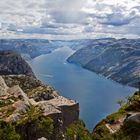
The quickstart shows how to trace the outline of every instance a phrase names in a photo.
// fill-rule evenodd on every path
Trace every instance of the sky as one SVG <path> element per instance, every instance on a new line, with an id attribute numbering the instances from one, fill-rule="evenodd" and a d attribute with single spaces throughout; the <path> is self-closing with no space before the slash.
<path id="1" fill-rule="evenodd" d="M 85 39 L 94 38 L 103 38 L 107 37 L 126 38 L 139 38 L 140 34 L 140 0 L 0 0 L 0 38 L 37 38 L 60 39 L 80 39 L 87 38 Z"/>

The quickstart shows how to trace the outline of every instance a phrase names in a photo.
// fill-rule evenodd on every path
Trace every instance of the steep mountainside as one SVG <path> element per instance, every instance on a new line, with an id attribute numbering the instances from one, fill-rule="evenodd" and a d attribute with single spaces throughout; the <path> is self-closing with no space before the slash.
<path id="1" fill-rule="evenodd" d="M 21 54 L 25 59 L 29 59 L 34 58 L 40 55 L 45 54 L 51 53 L 54 50 L 61 47 L 65 47 L 66 46 L 71 48 L 75 50 L 79 49 L 86 46 L 91 43 L 91 40 L 73 40 L 69 41 L 61 40 L 55 40 L 39 39 L 0 39 L 0 51 L 7 50 L 12 50 Z"/>
<path id="2" fill-rule="evenodd" d="M 140 92 L 138 91 L 134 93 L 134 95 L 129 97 L 125 100 L 118 101 L 121 107 L 120 108 L 118 111 L 108 116 L 99 123 L 98 124 L 94 129 L 92 135 L 93 140 L 139 140 L 140 136 Z"/>
<path id="3" fill-rule="evenodd" d="M 0 51 L 0 75 L 5 74 L 3 75 L 16 74 L 24 74 L 29 76 L 33 76 L 34 78 L 34 75 L 31 68 L 30 67 L 27 63 L 19 54 L 15 53 L 12 51 Z"/>
<path id="4" fill-rule="evenodd" d="M 4 134 L 4 130 L 3 125 L 7 126 L 12 125 L 13 129 L 15 132 L 14 136 L 18 136 L 22 140 L 36 140 L 42 137 L 46 138 L 50 140 L 56 140 L 60 139 L 60 140 L 64 138 L 64 130 L 71 124 L 78 120 L 79 114 L 79 108 L 78 103 L 72 100 L 70 100 L 58 95 L 58 94 L 54 89 L 49 86 L 44 85 L 40 82 L 34 78 L 31 78 L 27 76 L 23 75 L 11 75 L 13 76 L 7 75 L 9 76 L 0 76 L 0 130 L 0 139 L 2 138 Z M 7 132 L 6 132 L 9 136 L 5 136 L 4 139 L 9 140 L 11 140 L 8 138 L 13 136 L 12 132 L 9 129 L 11 128 L 5 128 Z"/>
<path id="5" fill-rule="evenodd" d="M 33 39 L 0 39 L 0 50 L 14 50 L 12 51 L 17 52 L 21 54 L 23 54 L 21 55 L 27 59 L 33 58 L 42 54 L 46 54 L 51 52 L 51 47 L 53 47 L 48 45 L 49 43 L 49 41 L 47 40 L 41 40 L 37 39 L 39 40 Z"/>
<path id="6" fill-rule="evenodd" d="M 75 63 L 94 72 L 98 73 L 96 74 L 101 74 L 108 78 L 125 85 L 136 87 L 138 86 L 137 84 L 140 78 L 139 69 L 140 71 L 140 39 L 122 39 L 118 40 L 114 39 L 110 39 L 104 40 L 106 39 L 102 40 L 97 40 L 89 46 L 81 49 L 68 58 L 68 62 Z"/>
<path id="7" fill-rule="evenodd" d="M 65 132 L 67 128 L 73 123 L 79 120 L 79 104 L 72 100 L 66 98 L 59 95 L 58 92 L 51 87 L 47 85 L 42 84 L 39 80 L 36 79 L 29 66 L 21 57 L 21 56 L 16 53 L 9 51 L 2 51 L 0 54 L 0 58 L 1 62 L 0 63 L 1 67 L 0 72 L 0 140 L 57 140 L 61 140 L 65 139 Z"/>

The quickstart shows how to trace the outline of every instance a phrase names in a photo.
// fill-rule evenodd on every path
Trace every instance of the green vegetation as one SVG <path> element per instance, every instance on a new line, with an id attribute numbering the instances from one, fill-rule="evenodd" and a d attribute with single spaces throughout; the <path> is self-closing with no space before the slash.
<path id="1" fill-rule="evenodd" d="M 36 87 L 28 92 L 27 93 L 28 97 L 32 97 L 33 96 L 38 95 L 44 92 L 47 92 L 47 87 L 43 86 L 40 86 Z"/>
<path id="2" fill-rule="evenodd" d="M 27 76 L 26 74 L 26 76 L 22 75 L 20 76 L 3 76 L 4 79 L 8 87 L 12 87 L 16 85 L 19 85 L 22 90 L 26 93 L 27 93 L 34 89 L 35 88 L 40 87 L 38 86 L 42 86 L 41 82 L 40 81 L 36 79 L 31 76 Z"/>
<path id="3" fill-rule="evenodd" d="M 105 138 L 110 137 L 110 133 L 108 129 L 104 124 L 104 122 L 101 122 L 101 123 L 97 125 L 93 133 L 93 139 L 96 140 L 105 140 Z M 108 140 L 112 140 L 110 139 L 108 139 Z M 107 140 L 107 139 L 106 139 L 106 140 Z"/>
<path id="4" fill-rule="evenodd" d="M 10 123 L 8 123 L 1 121 L 0 124 L 0 140 L 20 140 L 20 135 L 16 133 L 14 126 Z"/>
<path id="5" fill-rule="evenodd" d="M 21 126 L 34 121 L 37 121 L 39 117 L 41 114 L 42 113 L 38 110 L 39 109 L 33 106 L 31 104 L 30 107 L 27 111 L 26 114 L 24 114 L 22 115 L 22 119 L 21 119 L 17 122 L 17 126 Z"/>
<path id="6" fill-rule="evenodd" d="M 128 112 L 140 112 L 140 106 L 139 108 L 140 104 L 140 96 L 139 92 L 135 92 L 133 96 L 129 96 L 125 99 L 127 100 L 121 100 L 117 102 L 121 107 L 118 111 L 119 112 L 116 112 L 108 116 L 107 115 L 106 121 L 109 123 L 113 123 L 114 121 L 119 119 L 120 118 L 125 117 L 123 116 L 127 115 Z"/>
<path id="7" fill-rule="evenodd" d="M 126 135 L 122 129 L 121 129 L 117 132 L 113 134 L 111 134 L 106 126 L 102 124 L 102 125 L 97 126 L 97 129 L 96 127 L 93 133 L 93 137 L 92 135 L 93 140 L 131 140 L 130 136 Z"/>
<path id="8" fill-rule="evenodd" d="M 82 120 L 81 122 L 79 119 L 79 121 L 72 124 L 66 129 L 65 135 L 67 140 L 92 140 L 92 139 L 87 129 L 86 130 L 85 125 Z"/>
<path id="9" fill-rule="evenodd" d="M 132 140 L 130 136 L 123 134 L 125 133 L 121 130 L 118 131 L 118 132 L 113 135 L 111 140 Z"/>
<path id="10" fill-rule="evenodd" d="M 27 116 L 29 121 L 32 121 L 38 118 L 38 114 L 39 115 L 35 107 L 31 105 L 30 106 L 30 107 L 27 112 Z"/>
<path id="11" fill-rule="evenodd" d="M 138 140 L 139 139 L 140 131 L 140 125 L 138 123 L 134 122 L 125 122 L 123 126 L 121 127 L 120 131 L 123 132 L 123 135 L 128 136 L 130 136 L 128 137 L 132 139 L 130 140 Z"/>
<path id="12" fill-rule="evenodd" d="M 44 134 L 42 133 L 47 134 L 48 139 L 50 136 L 51 138 L 52 133 L 53 135 L 54 127 L 54 123 L 53 119 L 52 119 L 49 117 L 45 118 L 41 118 L 40 114 L 42 113 L 33 106 L 30 106 L 30 107 L 26 113 L 27 114 L 23 115 L 22 119 L 17 122 L 16 127 L 18 127 L 19 128 L 24 126 L 29 131 L 33 133 L 36 133 L 38 130 L 38 132 Z"/>
<path id="13" fill-rule="evenodd" d="M 92 140 L 137 140 L 140 134 L 140 125 L 138 123 L 132 122 L 123 122 L 123 125 L 115 133 L 111 134 L 105 124 L 107 124 L 107 123 L 111 125 L 118 123 L 120 119 L 126 118 L 127 114 L 131 113 L 140 112 L 140 94 L 139 92 L 135 92 L 133 96 L 128 96 L 125 100 L 121 100 L 117 102 L 121 107 L 120 108 L 118 111 L 106 117 L 106 119 L 105 119 L 97 125 L 93 132 L 92 138 L 94 139 Z"/>
<path id="14" fill-rule="evenodd" d="M 54 127 L 54 121 L 49 117 L 46 119 L 44 118 L 38 122 L 38 127 L 37 125 L 38 129 L 48 132 L 46 133 L 50 135 L 53 133 Z"/>
<path id="15" fill-rule="evenodd" d="M 118 110 L 118 112 L 113 113 L 110 115 L 106 117 L 105 122 L 111 124 L 120 119 L 125 117 L 127 113 L 125 110 L 125 109 L 127 105 L 124 105 L 123 107 Z"/>
<path id="16" fill-rule="evenodd" d="M 1 121 L 3 119 L 5 119 L 5 117 L 7 117 L 12 114 L 15 110 L 15 107 L 11 106 L 9 106 L 1 108 L 0 112 L 2 112 L 1 116 L 0 117 Z"/>
<path id="17" fill-rule="evenodd" d="M 12 100 L 8 99 L 6 100 L 0 100 L 0 107 L 3 107 L 9 105 L 13 103 Z"/>
<path id="18" fill-rule="evenodd" d="M 13 96 L 10 97 L 6 99 L 1 99 L 0 97 L 0 107 L 2 107 L 13 104 L 13 102 L 17 101 L 17 99 Z"/>
<path id="19" fill-rule="evenodd" d="M 124 100 L 120 100 L 116 102 L 118 103 L 117 104 L 121 105 L 119 106 L 122 107 L 125 103 L 125 101 Z"/>
<path id="20" fill-rule="evenodd" d="M 136 93 L 132 96 L 128 96 L 125 100 L 121 100 L 117 102 L 120 106 L 120 109 L 116 112 L 108 116 L 107 117 L 107 118 L 103 120 L 97 125 L 92 134 L 92 140 L 137 140 L 139 135 L 140 135 L 140 125 L 136 123 L 124 122 L 124 125 L 121 126 L 119 130 L 114 133 L 110 133 L 109 129 L 106 126 L 107 123 L 111 125 L 118 123 L 119 123 L 119 119 L 122 119 L 126 117 L 129 112 L 140 112 L 140 93 L 138 92 L 134 92 Z M 80 121 L 69 126 L 66 131 L 65 135 L 67 139 L 68 140 L 91 140 L 91 137 L 84 124 Z"/>

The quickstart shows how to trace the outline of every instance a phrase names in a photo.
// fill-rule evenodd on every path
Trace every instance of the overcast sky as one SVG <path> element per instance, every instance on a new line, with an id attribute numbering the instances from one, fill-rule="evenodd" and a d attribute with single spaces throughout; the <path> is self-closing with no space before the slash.
<path id="1" fill-rule="evenodd" d="M 140 0 L 0 0 L 0 37 L 23 37 L 30 38 L 34 37 L 39 38 L 62 39 L 70 39 L 89 38 L 112 37 L 123 38 L 121 37 L 131 38 L 135 38 L 140 36 Z"/>

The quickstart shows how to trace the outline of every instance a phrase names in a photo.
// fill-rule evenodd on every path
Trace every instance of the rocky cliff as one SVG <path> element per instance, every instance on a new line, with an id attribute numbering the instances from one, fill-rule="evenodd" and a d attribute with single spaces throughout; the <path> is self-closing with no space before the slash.
<path id="1" fill-rule="evenodd" d="M 26 75 L 35 77 L 33 72 L 32 71 L 32 70 L 25 60 L 18 54 L 12 51 L 8 50 L 6 51 L 0 51 L 0 75 L 18 74 L 24 74 Z"/>
<path id="2" fill-rule="evenodd" d="M 140 66 L 140 39 L 118 39 L 120 40 L 114 39 L 102 39 L 98 40 L 93 40 L 91 44 L 77 51 L 73 55 L 68 58 L 68 62 L 73 63 L 75 63 L 98 74 L 100 74 L 108 78 L 120 83 L 124 85 L 128 85 L 134 87 L 138 87 L 137 83 L 139 82 L 140 76 L 139 72 Z"/>
<path id="3" fill-rule="evenodd" d="M 21 58 L 21 56 L 14 53 L 10 51 L 4 51 L 0 53 L 0 110 L 0 140 L 57 140 L 61 140 L 65 139 L 65 132 L 67 127 L 79 119 L 79 104 L 72 100 L 66 98 L 59 95 L 58 92 L 51 87 L 47 85 L 42 84 L 39 80 L 37 80 L 28 64 Z"/>
<path id="4" fill-rule="evenodd" d="M 28 77 L 24 75 L 14 75 L 10 76 L 0 76 L 0 111 L 0 118 L 1 122 L 10 123 L 13 125 L 16 132 L 20 137 L 20 139 L 27 140 L 37 140 L 37 139 L 42 137 L 47 138 L 51 140 L 56 140 L 60 139 L 60 140 L 64 138 L 64 130 L 71 124 L 75 121 L 77 121 L 79 117 L 79 105 L 75 101 L 67 99 L 63 97 L 58 95 L 58 94 L 54 89 L 49 86 L 44 85 L 39 82 L 38 80 Z M 19 85 L 15 85 L 16 81 Z M 1 130 L 3 128 L 1 127 L 0 127 Z M 25 81 L 27 82 L 22 82 Z M 21 86 L 22 88 L 19 87 Z"/>
<path id="5" fill-rule="evenodd" d="M 126 100 L 118 101 L 121 107 L 120 108 L 118 111 L 108 116 L 99 123 L 94 129 L 92 135 L 93 140 L 139 140 L 140 136 L 140 92 L 138 91 L 136 92 L 135 92 L 133 96 L 127 97 Z"/>

